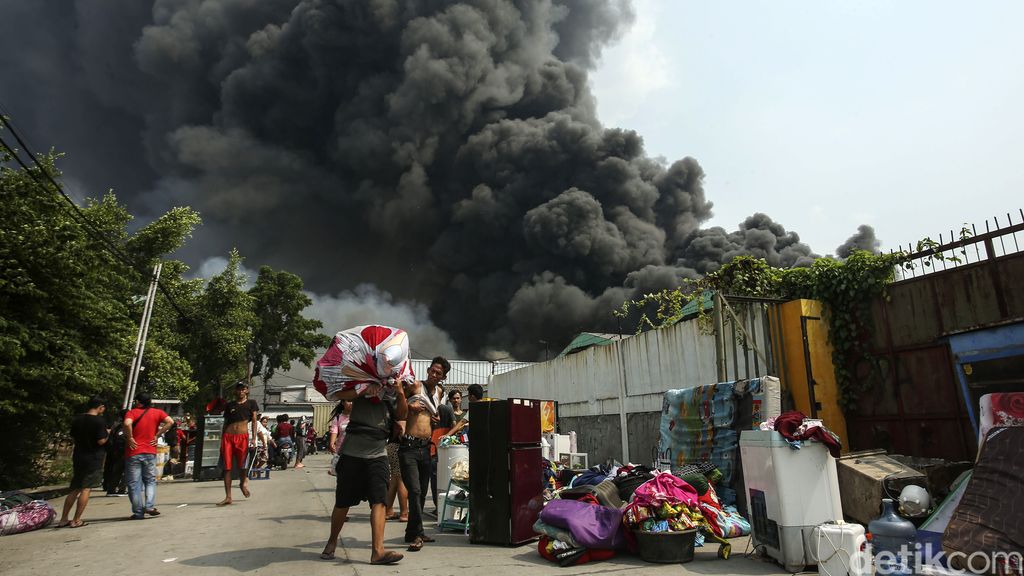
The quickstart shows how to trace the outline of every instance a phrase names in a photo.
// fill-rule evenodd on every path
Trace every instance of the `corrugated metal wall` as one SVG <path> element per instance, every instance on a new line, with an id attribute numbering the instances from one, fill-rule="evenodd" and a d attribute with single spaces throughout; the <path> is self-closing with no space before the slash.
<path id="1" fill-rule="evenodd" d="M 665 390 L 687 388 L 717 382 L 715 338 L 702 330 L 695 319 L 664 329 L 651 331 L 604 346 L 597 346 L 543 363 L 533 364 L 493 378 L 489 392 L 491 396 L 500 398 L 519 397 L 559 401 L 559 417 L 579 417 L 619 413 L 619 385 L 623 384 L 626 413 L 660 411 Z M 727 380 L 757 377 L 771 373 L 742 336 L 742 330 L 733 331 L 731 322 L 727 322 L 725 331 Z M 732 303 L 749 337 L 770 357 L 770 351 L 765 350 L 767 320 L 764 305 L 756 303 Z"/>
<path id="2" fill-rule="evenodd" d="M 462 387 L 472 384 L 477 384 L 487 387 L 492 374 L 502 374 L 528 366 L 533 363 L 523 362 L 495 361 L 497 362 L 482 361 L 450 360 L 451 369 L 445 381 L 446 385 Z M 411 359 L 413 371 L 418 379 L 424 379 L 431 362 L 431 359 Z"/>

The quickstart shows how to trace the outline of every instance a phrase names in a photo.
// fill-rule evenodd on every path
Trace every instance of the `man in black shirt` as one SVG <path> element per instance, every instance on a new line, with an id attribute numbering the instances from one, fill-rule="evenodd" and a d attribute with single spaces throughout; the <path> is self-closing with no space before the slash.
<path id="1" fill-rule="evenodd" d="M 108 440 L 105 446 L 106 450 L 106 457 L 104 465 L 103 488 L 108 496 L 127 496 L 124 471 L 125 465 L 124 461 L 126 442 L 124 433 L 123 420 L 126 410 L 119 410 L 114 426 L 110 430 Z"/>
<path id="2" fill-rule="evenodd" d="M 75 445 L 72 459 L 73 467 L 73 476 L 70 487 L 71 491 L 65 499 L 61 519 L 57 527 L 79 528 L 88 524 L 81 518 L 88 503 L 91 488 L 99 486 L 102 482 L 105 447 L 109 431 L 102 415 L 105 410 L 105 402 L 99 398 L 93 398 L 89 401 L 87 413 L 76 415 L 72 421 L 71 434 Z M 69 521 L 68 517 L 72 506 L 77 500 L 77 505 L 73 519 Z"/>
<path id="3" fill-rule="evenodd" d="M 224 506 L 232 504 L 232 470 L 238 473 L 240 489 L 245 499 L 250 497 L 248 472 L 245 466 L 250 449 L 255 451 L 256 441 L 257 421 L 259 406 L 255 401 L 249 398 L 249 389 L 246 383 L 238 382 L 235 387 L 236 400 L 228 403 L 224 411 L 224 425 L 221 446 L 221 459 L 224 470 L 224 485 L 226 496 L 217 506 Z"/>

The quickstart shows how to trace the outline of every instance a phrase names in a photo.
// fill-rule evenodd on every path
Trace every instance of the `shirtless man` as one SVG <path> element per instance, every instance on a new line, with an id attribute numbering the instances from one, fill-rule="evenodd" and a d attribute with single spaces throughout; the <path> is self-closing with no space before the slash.
<path id="1" fill-rule="evenodd" d="M 408 415 L 405 432 L 399 443 L 399 459 L 403 482 L 408 490 L 409 500 L 409 517 L 405 534 L 405 542 L 409 544 L 408 550 L 413 552 L 421 549 L 424 542 L 431 542 L 435 540 L 425 535 L 423 527 L 423 508 L 431 474 L 431 458 L 430 449 L 432 430 L 438 419 L 438 403 L 435 396 L 435 388 L 446 376 L 451 364 L 443 357 L 437 357 L 432 360 L 425 381 L 416 381 L 406 386 L 406 396 L 408 400 Z"/>
<path id="2" fill-rule="evenodd" d="M 224 467 L 224 475 L 225 499 L 216 505 L 223 506 L 232 504 L 232 471 L 237 464 L 240 478 L 239 483 L 241 492 L 247 498 L 251 496 L 248 487 L 249 480 L 245 464 L 248 451 L 256 448 L 257 432 L 257 422 L 259 407 L 255 400 L 249 399 L 249 388 L 243 381 L 235 384 L 236 400 L 228 403 L 224 411 L 224 426 L 221 447 L 221 454 Z"/>

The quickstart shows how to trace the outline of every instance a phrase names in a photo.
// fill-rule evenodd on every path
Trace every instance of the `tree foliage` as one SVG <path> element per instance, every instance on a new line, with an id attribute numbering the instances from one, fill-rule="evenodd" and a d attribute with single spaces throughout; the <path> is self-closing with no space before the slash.
<path id="1" fill-rule="evenodd" d="M 0 487 L 40 480 L 39 454 L 53 443 L 54 434 L 66 430 L 70 418 L 91 395 L 115 397 L 124 384 L 126 368 L 132 352 L 138 313 L 142 306 L 134 297 L 145 276 L 113 253 L 100 238 L 104 238 L 122 250 L 121 254 L 148 263 L 156 259 L 162 250 L 184 241 L 198 217 L 185 212 L 177 213 L 173 227 L 160 219 L 133 235 L 126 231 L 132 216 L 109 194 L 99 201 L 89 201 L 78 214 L 55 191 L 36 182 L 44 177 L 35 167 L 29 172 L 7 168 L 11 158 L 5 154 L 0 160 L 0 322 L 0 420 L 4 423 L 6 439 L 0 446 Z M 44 169 L 54 175 L 56 155 L 51 154 L 41 159 Z M 134 238 L 161 237 L 162 242 L 133 242 Z"/>
<path id="2" fill-rule="evenodd" d="M 301 312 L 313 302 L 304 292 L 302 280 L 296 275 L 283 271 L 275 271 L 267 266 L 261 266 L 254 287 L 248 292 L 253 299 L 255 311 L 255 324 L 250 355 L 253 365 L 253 373 L 259 375 L 265 384 L 277 370 L 290 369 L 292 361 L 297 360 L 308 366 L 314 358 L 316 348 L 326 347 L 329 343 L 329 338 L 318 331 L 323 327 L 321 321 L 303 317 Z"/>
<path id="3" fill-rule="evenodd" d="M 191 208 L 176 208 L 130 233 L 131 214 L 111 193 L 98 200 L 88 200 L 78 211 L 46 183 L 43 171 L 12 169 L 10 155 L 0 156 L 0 421 L 4 422 L 5 440 L 0 446 L 0 490 L 27 486 L 49 480 L 47 468 L 41 465 L 58 441 L 67 435 L 71 418 L 91 396 L 106 397 L 109 409 L 120 407 L 138 329 L 154 264 L 162 261 L 161 288 L 156 297 L 137 390 L 193 402 L 220 393 L 223 387 L 246 376 L 250 357 L 265 379 L 296 361 L 311 363 L 317 346 L 326 345 L 326 337 L 317 334 L 321 324 L 300 314 L 310 303 L 297 276 L 263 267 L 252 291 L 247 291 L 238 251 L 232 251 L 226 270 L 207 281 L 188 277 L 188 266 L 165 257 L 183 246 L 201 219 Z M 55 153 L 40 159 L 44 170 L 57 178 Z"/>
<path id="4" fill-rule="evenodd" d="M 194 374 L 202 389 L 216 391 L 217 395 L 226 386 L 247 376 L 247 351 L 252 338 L 252 329 L 255 322 L 252 297 L 244 290 L 246 279 L 240 268 L 242 259 L 236 249 L 229 254 L 228 264 L 224 271 L 210 279 L 198 300 L 194 319 L 195 325 L 190 354 Z"/>

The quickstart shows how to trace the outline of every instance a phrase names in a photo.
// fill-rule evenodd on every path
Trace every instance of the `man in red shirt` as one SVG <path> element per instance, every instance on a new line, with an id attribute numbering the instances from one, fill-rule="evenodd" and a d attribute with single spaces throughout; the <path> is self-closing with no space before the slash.
<path id="1" fill-rule="evenodd" d="M 172 426 L 173 421 L 163 410 L 151 408 L 152 400 L 150 394 L 142 393 L 137 396 L 134 408 L 125 415 L 124 422 L 125 435 L 127 442 L 125 457 L 126 481 L 132 508 L 132 519 L 143 519 L 147 513 L 152 516 L 161 514 L 154 506 L 156 491 L 156 455 L 157 439 Z"/>

